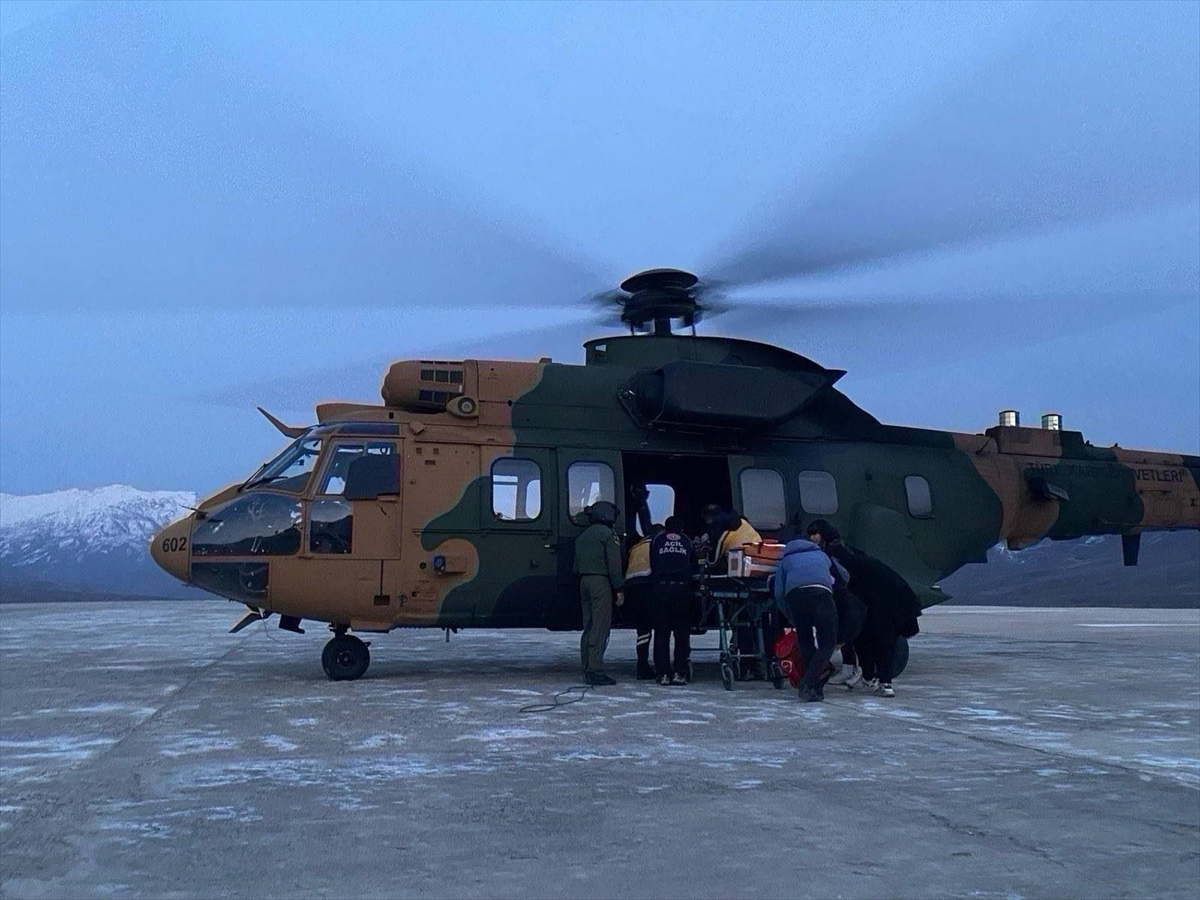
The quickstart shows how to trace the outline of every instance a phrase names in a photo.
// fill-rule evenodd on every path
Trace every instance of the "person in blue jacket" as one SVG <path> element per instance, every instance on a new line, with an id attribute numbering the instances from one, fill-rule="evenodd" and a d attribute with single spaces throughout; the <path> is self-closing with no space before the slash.
<path id="1" fill-rule="evenodd" d="M 838 619 L 833 590 L 834 586 L 833 566 L 848 581 L 845 571 L 814 543 L 805 539 L 794 539 L 786 545 L 777 573 L 773 577 L 773 594 L 776 605 L 791 621 L 795 629 L 799 654 L 804 664 L 804 672 L 798 690 L 801 701 L 814 702 L 824 700 L 822 672 L 829 661 L 837 639 Z"/>

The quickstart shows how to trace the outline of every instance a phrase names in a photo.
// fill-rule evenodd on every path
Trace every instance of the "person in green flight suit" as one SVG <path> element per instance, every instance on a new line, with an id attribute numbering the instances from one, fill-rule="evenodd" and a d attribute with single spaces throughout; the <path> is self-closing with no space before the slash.
<path id="1" fill-rule="evenodd" d="M 611 630 L 614 602 L 622 606 L 624 581 L 619 538 L 613 529 L 619 514 L 614 504 L 601 500 L 588 509 L 590 524 L 575 540 L 574 572 L 579 577 L 583 619 L 583 633 L 581 639 L 581 656 L 585 682 L 590 685 L 612 685 L 617 682 L 603 671 L 603 657 Z"/>

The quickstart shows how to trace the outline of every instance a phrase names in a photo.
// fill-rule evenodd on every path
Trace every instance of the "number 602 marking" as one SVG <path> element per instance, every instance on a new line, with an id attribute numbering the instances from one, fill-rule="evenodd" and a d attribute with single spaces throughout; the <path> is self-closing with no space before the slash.
<path id="1" fill-rule="evenodd" d="M 187 546 L 187 537 L 175 537 L 173 538 L 164 538 L 162 542 L 161 547 L 163 552 L 176 552 L 185 550 Z"/>

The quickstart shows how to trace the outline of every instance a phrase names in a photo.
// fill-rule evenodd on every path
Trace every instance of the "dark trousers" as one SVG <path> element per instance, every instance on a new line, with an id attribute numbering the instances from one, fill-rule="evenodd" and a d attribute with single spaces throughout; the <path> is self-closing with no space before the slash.
<path id="1" fill-rule="evenodd" d="M 855 645 L 847 643 L 843 645 L 841 649 L 842 654 L 843 664 L 852 667 L 856 665 L 857 661 Z"/>
<path id="2" fill-rule="evenodd" d="M 813 587 L 790 590 L 785 598 L 796 635 L 799 654 L 804 665 L 804 672 L 800 686 L 801 690 L 814 691 L 823 684 L 821 674 L 830 659 L 836 641 L 838 623 L 836 607 L 832 593 L 821 588 Z"/>
<path id="3" fill-rule="evenodd" d="M 875 616 L 871 615 L 857 641 L 858 650 L 864 677 L 868 679 L 877 678 L 882 683 L 891 683 L 893 676 L 893 662 L 897 637 L 897 631 L 894 623 L 877 620 Z"/>
<path id="4" fill-rule="evenodd" d="M 654 584 L 654 663 L 656 675 L 686 674 L 690 657 L 691 605 L 691 591 L 686 581 L 665 581 Z M 674 665 L 672 669 L 671 649 L 670 643 L 674 637 Z"/>
<path id="5" fill-rule="evenodd" d="M 638 627 L 636 634 L 636 654 L 637 662 L 639 667 L 648 667 L 650 664 L 650 651 L 652 639 L 652 632 L 651 628 L 646 628 Z"/>

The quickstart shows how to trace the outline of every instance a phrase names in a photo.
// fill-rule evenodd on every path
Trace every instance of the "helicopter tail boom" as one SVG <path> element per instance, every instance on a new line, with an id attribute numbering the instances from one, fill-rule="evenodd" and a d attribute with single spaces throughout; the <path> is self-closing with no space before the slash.
<path id="1" fill-rule="evenodd" d="M 1011 549 L 1023 549 L 1045 538 L 1064 540 L 1095 535 L 1119 534 L 1126 537 L 1125 564 L 1135 564 L 1137 556 L 1135 536 L 1147 531 L 1200 529 L 1200 457 L 1111 447 L 1102 449 L 1084 441 L 1079 432 L 1005 426 L 989 429 L 985 436 L 961 436 L 959 448 L 969 452 L 979 472 L 1002 500 L 1003 519 L 999 533 Z"/>

